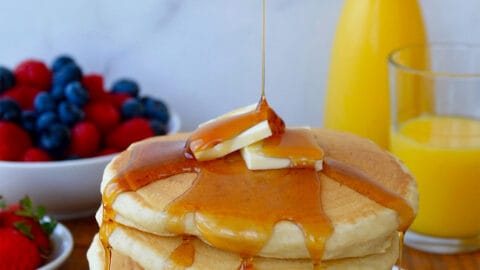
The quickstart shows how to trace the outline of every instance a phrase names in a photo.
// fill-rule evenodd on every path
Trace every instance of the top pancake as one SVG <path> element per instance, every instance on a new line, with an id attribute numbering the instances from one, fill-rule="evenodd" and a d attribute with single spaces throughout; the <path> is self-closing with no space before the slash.
<path id="1" fill-rule="evenodd" d="M 396 231 L 399 226 L 399 220 L 396 212 L 380 205 L 366 197 L 330 178 L 320 172 L 319 177 L 322 186 L 321 197 L 323 209 L 333 225 L 334 231 L 326 242 L 323 259 L 330 259 L 363 256 L 384 251 L 388 246 L 388 240 L 392 233 Z M 360 170 L 386 189 L 402 196 L 412 207 L 416 212 L 417 206 L 417 194 L 414 180 L 399 162 L 388 153 L 369 141 L 349 134 L 314 128 L 313 132 L 319 145 L 323 148 L 326 157 L 340 161 Z M 135 191 L 121 193 L 115 200 L 112 206 L 116 213 L 115 220 L 119 223 L 158 235 L 174 235 L 166 229 L 166 222 L 169 216 L 165 210 L 169 204 L 188 190 L 194 182 L 196 174 L 192 173 L 185 173 L 154 182 Z M 295 224 L 289 221 L 279 221 L 275 226 L 272 234 L 257 256 L 280 258 L 309 258 L 310 254 L 306 246 L 302 230 Z M 102 192 L 108 182 L 120 171 L 126 166 L 129 161 L 133 145 L 130 149 L 122 153 L 107 166 L 102 183 Z M 197 213 L 190 213 L 184 221 L 185 232 L 203 238 L 194 221 L 197 218 L 203 218 Z M 170 140 L 185 139 L 188 134 L 153 138 L 137 144 L 145 144 L 152 140 Z"/>

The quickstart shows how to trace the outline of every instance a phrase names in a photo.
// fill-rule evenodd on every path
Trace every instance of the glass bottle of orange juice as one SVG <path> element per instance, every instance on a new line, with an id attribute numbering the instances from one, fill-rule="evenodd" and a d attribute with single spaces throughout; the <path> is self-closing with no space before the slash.
<path id="1" fill-rule="evenodd" d="M 369 138 L 384 148 L 388 147 L 390 124 L 390 102 L 389 97 L 387 56 L 393 50 L 410 44 L 424 44 L 426 40 L 424 26 L 418 0 L 346 0 L 339 21 L 332 51 L 329 75 L 328 79 L 324 115 L 324 127 L 351 132 Z"/>

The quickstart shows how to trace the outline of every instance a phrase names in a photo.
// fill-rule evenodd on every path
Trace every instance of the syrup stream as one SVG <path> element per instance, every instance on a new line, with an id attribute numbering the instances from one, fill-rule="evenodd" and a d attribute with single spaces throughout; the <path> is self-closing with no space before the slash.
<path id="1" fill-rule="evenodd" d="M 261 91 L 261 97 L 264 98 L 265 96 L 265 43 L 266 23 L 265 25 L 266 17 L 266 0 L 263 0 L 262 3 L 262 72 Z"/>

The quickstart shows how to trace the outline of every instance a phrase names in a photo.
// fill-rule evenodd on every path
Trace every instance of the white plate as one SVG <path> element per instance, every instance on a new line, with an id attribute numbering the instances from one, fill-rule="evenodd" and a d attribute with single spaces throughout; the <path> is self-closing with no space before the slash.
<path id="1" fill-rule="evenodd" d="M 46 264 L 36 270 L 51 270 L 58 269 L 66 260 L 70 255 L 73 249 L 73 238 L 69 230 L 65 226 L 60 223 L 59 222 L 54 231 L 50 237 L 53 245 L 53 249 L 49 259 L 48 259 Z"/>

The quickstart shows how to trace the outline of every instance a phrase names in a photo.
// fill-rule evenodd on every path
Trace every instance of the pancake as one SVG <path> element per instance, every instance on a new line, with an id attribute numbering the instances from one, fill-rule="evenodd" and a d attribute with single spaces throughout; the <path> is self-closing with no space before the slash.
<path id="1" fill-rule="evenodd" d="M 122 226 L 117 226 L 111 235 L 110 240 L 112 251 L 111 269 L 121 270 L 126 269 L 186 269 L 169 259 L 173 251 L 182 244 L 182 237 L 161 237 Z M 390 269 L 397 259 L 399 252 L 399 241 L 398 234 L 394 233 L 388 240 L 388 246 L 383 252 L 362 257 L 341 259 L 321 262 L 321 269 L 330 270 L 342 270 L 353 269 L 357 270 L 368 269 L 385 270 Z M 243 260 L 239 255 L 214 248 L 197 239 L 191 239 L 195 251 L 193 264 L 187 268 L 193 270 L 216 269 L 237 269 Z M 256 270 L 269 269 L 282 270 L 294 270 L 313 269 L 313 262 L 307 259 L 276 259 L 255 257 L 252 261 Z M 104 251 L 97 234 L 87 253 L 90 269 L 95 270 L 105 269 Z"/>
<path id="2" fill-rule="evenodd" d="M 328 260 L 355 257 L 361 257 L 384 252 L 391 244 L 391 236 L 399 230 L 401 221 L 397 212 L 374 201 L 365 190 L 359 192 L 320 171 L 317 175 L 322 187 L 320 196 L 323 209 L 333 228 L 333 232 L 326 241 L 322 260 Z M 397 194 L 407 202 L 416 213 L 417 207 L 417 195 L 415 182 L 399 161 L 370 141 L 349 134 L 321 129 L 313 129 L 318 144 L 324 151 L 326 157 L 345 164 L 367 175 L 379 186 L 392 193 Z M 177 233 L 168 230 L 167 224 L 170 217 L 166 210 L 169 205 L 193 186 L 196 173 L 184 173 L 153 182 L 137 190 L 120 193 L 111 204 L 115 214 L 114 221 L 147 233 L 162 236 L 173 236 Z M 261 257 L 291 259 L 310 259 L 310 253 L 306 243 L 304 233 L 298 224 L 291 221 L 282 220 L 276 223 L 268 240 L 256 255 Z M 158 141 L 185 139 L 187 134 L 153 138 L 133 145 L 110 163 L 106 168 L 101 187 L 102 193 L 109 182 L 129 164 L 133 149 L 143 145 Z M 196 224 L 196 220 L 208 218 L 197 212 L 186 215 L 183 221 L 184 233 L 196 236 L 205 242 L 214 245 L 205 238 Z M 220 238 L 223 230 L 217 230 Z"/>

